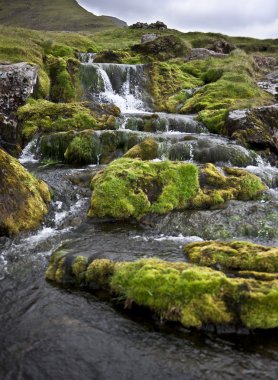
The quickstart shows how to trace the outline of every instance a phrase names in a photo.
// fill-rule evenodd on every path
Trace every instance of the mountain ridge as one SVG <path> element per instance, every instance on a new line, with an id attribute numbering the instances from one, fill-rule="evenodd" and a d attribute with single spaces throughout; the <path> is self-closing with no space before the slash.
<path id="1" fill-rule="evenodd" d="M 84 9 L 76 0 L 40 0 L 40 3 L 36 0 L 14 0 L 8 3 L 4 0 L 0 0 L 0 24 L 12 26 L 28 28 L 38 30 L 69 31 L 93 31 L 126 26 L 125 22 L 114 17 L 106 16 L 97 16 Z"/>

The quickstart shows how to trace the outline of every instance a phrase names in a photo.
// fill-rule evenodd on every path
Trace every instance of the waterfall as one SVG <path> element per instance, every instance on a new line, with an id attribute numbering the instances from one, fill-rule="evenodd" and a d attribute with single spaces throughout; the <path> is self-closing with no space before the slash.
<path id="1" fill-rule="evenodd" d="M 81 79 L 86 97 L 92 100 L 96 100 L 101 103 L 108 103 L 113 104 L 120 108 L 122 113 L 140 113 L 148 111 L 144 99 L 146 98 L 145 87 L 146 76 L 145 71 L 145 65 L 139 65 L 111 64 L 105 63 L 87 63 L 81 66 Z"/>

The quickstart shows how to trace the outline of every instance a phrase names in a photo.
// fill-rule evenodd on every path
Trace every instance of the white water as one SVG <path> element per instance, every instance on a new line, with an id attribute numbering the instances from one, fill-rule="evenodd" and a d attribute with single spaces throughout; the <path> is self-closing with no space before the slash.
<path id="1" fill-rule="evenodd" d="M 23 150 L 19 159 L 19 161 L 21 164 L 33 162 L 34 163 L 39 161 L 35 158 L 35 153 L 37 142 L 37 140 L 32 140 L 32 141 L 28 143 L 28 144 Z"/>
<path id="2" fill-rule="evenodd" d="M 116 65 L 126 72 L 126 79 L 121 88 L 119 92 L 114 90 L 110 79 L 105 69 L 109 66 L 106 64 L 93 64 L 97 69 L 98 74 L 102 81 L 104 86 L 104 90 L 99 95 L 99 99 L 103 102 L 107 102 L 115 105 L 120 108 L 122 113 L 140 113 L 145 112 L 145 107 L 141 97 L 141 94 L 138 86 L 134 86 L 133 90 L 132 92 L 131 85 L 131 70 L 136 75 L 137 68 L 136 65 Z"/>

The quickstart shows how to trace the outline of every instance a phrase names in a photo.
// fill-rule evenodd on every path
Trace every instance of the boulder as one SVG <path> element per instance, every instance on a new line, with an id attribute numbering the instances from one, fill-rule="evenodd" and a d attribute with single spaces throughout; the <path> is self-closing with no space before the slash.
<path id="1" fill-rule="evenodd" d="M 112 162 L 102 171 L 97 174 L 92 181 L 93 192 L 88 217 L 110 217 L 118 219 L 127 219 L 132 218 L 140 220 L 147 214 L 166 214 L 174 210 L 197 209 L 207 209 L 221 206 L 227 201 L 232 199 L 247 200 L 257 198 L 266 188 L 258 177 L 242 169 L 226 168 L 219 170 L 212 164 L 207 164 L 200 168 L 196 165 L 189 163 L 165 161 L 143 161 L 136 159 L 121 158 Z"/>
<path id="2" fill-rule="evenodd" d="M 204 48 L 193 48 L 186 57 L 186 60 L 190 61 L 193 60 L 198 60 L 207 59 L 211 57 L 221 58 L 225 58 L 227 55 L 228 54 L 219 53 L 215 52 L 215 51 Z"/>
<path id="3" fill-rule="evenodd" d="M 183 57 L 187 55 L 190 49 L 189 45 L 180 38 L 174 35 L 167 35 L 158 37 L 154 40 L 132 46 L 131 49 L 134 52 L 143 54 L 144 56 L 148 56 L 157 60 L 165 61 L 169 59 L 179 57 Z"/>
<path id="4" fill-rule="evenodd" d="M 153 33 L 149 34 L 146 34 L 142 35 L 141 39 L 141 43 L 150 42 L 148 41 L 153 41 L 158 38 L 158 35 Z"/>
<path id="5" fill-rule="evenodd" d="M 160 21 L 156 21 L 158 22 L 147 24 L 149 23 L 144 23 L 138 22 L 130 26 L 129 27 L 129 28 L 134 29 L 152 29 L 163 30 L 167 30 L 167 25 L 164 23 Z"/>
<path id="6" fill-rule="evenodd" d="M 68 254 L 66 250 L 60 249 L 52 255 L 46 275 L 47 279 L 67 286 L 72 285 L 87 289 L 91 292 L 101 290 L 112 297 L 122 300 L 122 304 L 131 308 L 133 304 L 147 308 L 161 320 L 180 322 L 184 327 L 202 329 L 213 326 L 221 331 L 236 331 L 242 327 L 250 329 L 269 329 L 278 327 L 278 287 L 277 274 L 258 280 L 241 277 L 230 277 L 221 272 L 212 269 L 183 262 L 169 262 L 157 259 L 145 259 L 134 262 L 115 262 L 108 259 L 95 259 L 89 256 L 74 254 Z"/>
<path id="7" fill-rule="evenodd" d="M 4 64 L 0 65 L 0 79 L 1 77 L 0 86 L 0 145 L 13 153 L 18 150 L 17 146 L 20 142 L 21 138 L 21 132 L 18 125 L 16 114 L 17 109 L 24 104 L 30 95 L 33 94 L 37 82 L 38 74 L 38 67 L 29 65 L 30 64 L 24 63 L 10 64 Z"/>
<path id="8" fill-rule="evenodd" d="M 207 48 L 214 51 L 218 53 L 225 54 L 230 54 L 234 49 L 235 51 L 236 47 L 234 44 L 223 39 L 218 39 L 220 40 L 216 40 L 212 43 L 207 46 Z"/>
<path id="9" fill-rule="evenodd" d="M 49 190 L 47 185 L 33 176 L 15 159 L 1 149 L 0 150 L 0 235 L 13 235 L 22 231 L 26 231 L 37 228 L 49 209 L 47 206 L 51 199 Z"/>
<path id="10" fill-rule="evenodd" d="M 250 109 L 230 111 L 226 124 L 227 131 L 230 137 L 238 140 L 248 146 L 263 152 L 264 155 L 274 164 L 278 162 L 278 139 L 277 135 L 278 131 L 278 104 Z"/>

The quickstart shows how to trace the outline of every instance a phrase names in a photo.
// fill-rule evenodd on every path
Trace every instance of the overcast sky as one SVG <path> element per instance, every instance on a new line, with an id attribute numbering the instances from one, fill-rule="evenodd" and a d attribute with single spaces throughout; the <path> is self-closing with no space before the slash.
<path id="1" fill-rule="evenodd" d="M 136 1 L 128 0 L 77 0 L 81 5 L 95 14 L 100 15 L 104 14 L 121 18 L 129 24 L 139 21 L 146 22 L 151 22 L 159 20 L 165 22 L 169 27 L 184 31 L 220 32 L 225 34 L 234 35 L 239 35 L 263 38 L 278 38 L 278 0 L 171 0 L 140 0 Z"/>

